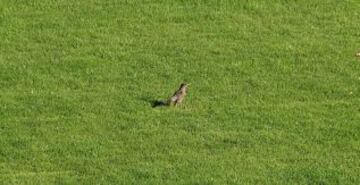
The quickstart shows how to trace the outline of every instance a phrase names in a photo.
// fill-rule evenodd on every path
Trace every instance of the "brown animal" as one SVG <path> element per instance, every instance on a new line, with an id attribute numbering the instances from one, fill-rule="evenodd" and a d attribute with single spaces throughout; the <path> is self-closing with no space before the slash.
<path id="1" fill-rule="evenodd" d="M 181 104 L 184 99 L 185 95 L 186 97 L 188 86 L 191 84 L 188 84 L 182 83 L 179 88 L 169 99 L 165 101 L 157 100 L 152 102 L 152 107 L 167 106 L 175 105 L 176 106 L 180 104 Z"/>
<path id="2" fill-rule="evenodd" d="M 174 104 L 176 106 L 182 103 L 183 100 L 187 93 L 187 91 L 189 84 L 183 83 L 182 83 L 179 88 L 174 94 L 174 95 L 170 97 L 168 101 L 168 105 L 170 105 Z"/>

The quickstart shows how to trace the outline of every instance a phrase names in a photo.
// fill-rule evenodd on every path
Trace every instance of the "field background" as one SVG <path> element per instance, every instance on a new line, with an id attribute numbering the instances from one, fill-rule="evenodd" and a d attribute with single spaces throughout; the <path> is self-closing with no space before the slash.
<path id="1" fill-rule="evenodd" d="M 360 60 L 355 57 L 356 50 L 360 48 L 360 1 L 356 0 L 187 0 L 1 0 L 0 5 L 0 184 L 217 184 L 360 184 Z M 178 108 L 151 108 L 151 101 L 167 98 L 184 81 L 192 83 L 185 104 Z"/>

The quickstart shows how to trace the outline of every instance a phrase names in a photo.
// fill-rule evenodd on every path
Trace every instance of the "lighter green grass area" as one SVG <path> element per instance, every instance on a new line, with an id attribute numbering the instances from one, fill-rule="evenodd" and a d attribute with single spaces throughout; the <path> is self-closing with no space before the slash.
<path id="1" fill-rule="evenodd" d="M 360 185 L 360 60 L 353 55 L 360 47 L 360 0 L 199 0 L 193 1 L 175 0 L 1 0 L 0 5 L 0 184 L 190 184 L 353 184 Z M 192 84 L 183 106 L 151 108 L 151 101 L 168 98 L 183 80 Z"/>

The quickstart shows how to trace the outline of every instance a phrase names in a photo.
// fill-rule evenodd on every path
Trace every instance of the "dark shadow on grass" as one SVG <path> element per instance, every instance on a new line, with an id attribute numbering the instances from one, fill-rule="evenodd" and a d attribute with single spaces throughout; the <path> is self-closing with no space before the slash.
<path id="1" fill-rule="evenodd" d="M 165 101 L 159 100 L 153 100 L 152 102 L 152 106 L 153 108 L 163 106 L 168 106 L 168 105 Z"/>
<path id="2" fill-rule="evenodd" d="M 153 109 L 154 108 L 163 106 L 167 106 L 168 104 L 167 105 L 166 101 L 162 100 L 157 100 L 153 98 L 149 97 L 142 97 L 141 100 L 142 100 L 149 103 Z"/>

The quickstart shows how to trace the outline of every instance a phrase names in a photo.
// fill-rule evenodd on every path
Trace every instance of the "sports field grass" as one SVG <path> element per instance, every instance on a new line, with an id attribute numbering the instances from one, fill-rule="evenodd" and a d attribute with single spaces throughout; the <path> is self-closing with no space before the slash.
<path id="1" fill-rule="evenodd" d="M 193 0 L 2 0 L 0 4 L 0 184 L 200 184 L 353 184 L 360 185 L 360 59 L 355 57 L 356 50 L 360 48 L 360 1 L 356 0 Z M 165 99 L 173 93 L 183 80 L 192 84 L 183 106 L 151 108 L 151 101 Z"/>

